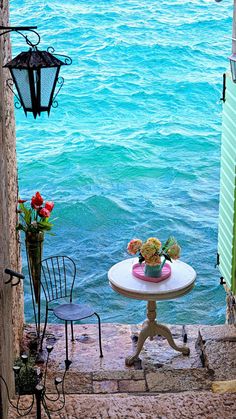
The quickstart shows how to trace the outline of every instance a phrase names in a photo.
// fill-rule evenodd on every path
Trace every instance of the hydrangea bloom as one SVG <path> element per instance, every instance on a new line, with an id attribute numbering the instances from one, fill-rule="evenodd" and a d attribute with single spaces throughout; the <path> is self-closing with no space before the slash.
<path id="1" fill-rule="evenodd" d="M 139 251 L 142 245 L 142 241 L 138 239 L 132 239 L 129 243 L 127 247 L 127 249 L 129 253 L 134 255 L 135 254 Z"/>
<path id="2" fill-rule="evenodd" d="M 162 246 L 162 242 L 158 238 L 154 237 L 150 237 L 144 242 L 139 239 L 134 239 L 129 242 L 127 248 L 128 252 L 133 255 L 139 252 L 139 262 L 141 263 L 145 261 L 146 265 L 155 266 L 163 264 L 166 259 L 170 261 L 178 259 L 180 256 L 181 249 L 179 245 L 174 237 L 169 237 L 166 242 Z"/>

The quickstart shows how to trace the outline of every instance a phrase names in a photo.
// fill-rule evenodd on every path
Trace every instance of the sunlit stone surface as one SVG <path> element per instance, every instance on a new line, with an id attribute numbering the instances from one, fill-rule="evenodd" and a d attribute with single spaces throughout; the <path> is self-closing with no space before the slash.
<path id="1" fill-rule="evenodd" d="M 236 344 L 236 328 L 232 326 L 200 326 L 196 325 L 186 326 L 186 330 L 188 339 L 187 344 L 191 349 L 190 356 L 184 356 L 170 348 L 166 340 L 160 337 L 146 341 L 140 356 L 140 361 L 131 367 L 125 366 L 125 357 L 133 351 L 137 340 L 136 337 L 141 326 L 116 324 L 102 324 L 103 359 L 99 358 L 98 337 L 98 330 L 95 324 L 75 325 L 75 333 L 76 341 L 69 344 L 69 357 L 72 361 L 66 380 L 66 406 L 59 417 L 55 412 L 53 418 L 136 418 L 166 418 L 170 419 L 195 418 L 233 418 L 233 411 L 236 405 L 236 394 L 212 394 L 211 389 L 212 382 L 217 379 L 232 379 L 236 366 L 235 356 Z M 56 393 L 53 383 L 54 377 L 63 375 L 65 352 L 64 325 L 49 325 L 47 331 L 47 337 L 44 347 L 48 344 L 54 344 L 54 349 L 51 353 L 47 383 L 48 393 Z M 34 326 L 30 325 L 25 328 L 24 350 L 28 352 L 28 346 L 33 336 Z M 182 332 L 182 326 L 175 325 L 170 327 L 177 343 L 183 343 Z M 15 418 L 15 412 L 11 411 L 9 419 Z M 27 418 L 35 418 L 33 413 Z M 40 364 L 41 369 L 46 364 Z M 23 402 L 27 403 L 26 397 Z"/>

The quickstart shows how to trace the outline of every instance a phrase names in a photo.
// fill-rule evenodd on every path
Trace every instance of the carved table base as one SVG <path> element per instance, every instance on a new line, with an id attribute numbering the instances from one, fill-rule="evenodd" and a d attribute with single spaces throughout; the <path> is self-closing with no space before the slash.
<path id="1" fill-rule="evenodd" d="M 154 336 L 159 335 L 164 336 L 167 340 L 170 346 L 177 351 L 181 352 L 185 355 L 189 355 L 191 350 L 187 347 L 181 347 L 176 345 L 173 339 L 170 329 L 164 325 L 156 323 L 156 301 L 148 301 L 147 308 L 147 320 L 143 324 L 143 326 L 138 338 L 136 352 L 132 355 L 127 357 L 125 361 L 127 366 L 131 366 L 137 360 L 140 353 L 143 347 L 145 341 L 149 336 L 152 341 Z"/>

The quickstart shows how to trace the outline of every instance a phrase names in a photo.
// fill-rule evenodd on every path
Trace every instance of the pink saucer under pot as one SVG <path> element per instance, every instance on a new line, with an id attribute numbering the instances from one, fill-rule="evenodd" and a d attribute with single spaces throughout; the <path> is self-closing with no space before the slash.
<path id="1" fill-rule="evenodd" d="M 162 273 L 160 277 L 150 277 L 145 275 L 144 271 L 145 267 L 145 263 L 139 264 L 141 263 L 137 263 L 132 266 L 132 273 L 135 277 L 148 282 L 152 282 L 157 283 L 169 278 L 171 274 L 171 266 L 167 263 L 166 262 L 162 269 Z"/>

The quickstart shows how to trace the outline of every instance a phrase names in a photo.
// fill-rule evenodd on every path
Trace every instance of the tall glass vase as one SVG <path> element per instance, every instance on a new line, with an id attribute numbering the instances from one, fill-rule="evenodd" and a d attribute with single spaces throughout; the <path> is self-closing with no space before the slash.
<path id="1" fill-rule="evenodd" d="M 30 232 L 26 232 L 26 238 L 25 236 L 26 243 L 26 247 L 28 262 L 28 266 L 30 275 L 32 280 L 34 293 L 36 304 L 40 303 L 40 288 L 41 268 L 41 264 L 43 249 L 44 233 L 41 231 L 36 233 Z"/>

